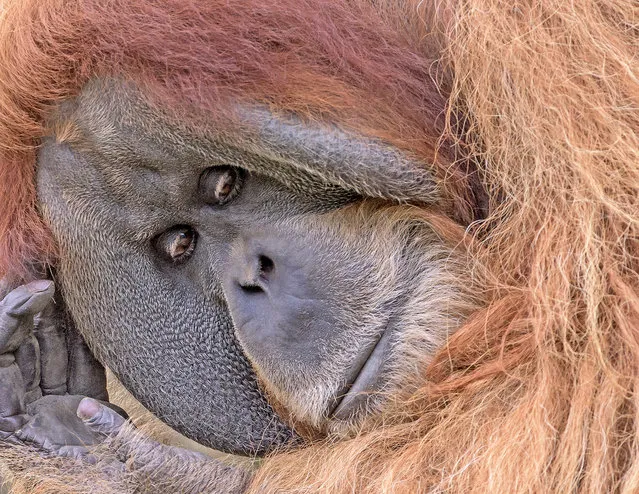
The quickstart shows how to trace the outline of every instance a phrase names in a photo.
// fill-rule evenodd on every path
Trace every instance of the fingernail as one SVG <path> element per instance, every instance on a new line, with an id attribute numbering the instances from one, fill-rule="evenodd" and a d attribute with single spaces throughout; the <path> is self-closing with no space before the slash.
<path id="1" fill-rule="evenodd" d="M 100 409 L 100 405 L 97 401 L 90 398 L 85 398 L 81 400 L 78 406 L 77 412 L 77 416 L 81 419 L 85 421 L 91 420 L 93 418 L 99 413 Z"/>
<path id="2" fill-rule="evenodd" d="M 46 291 L 52 286 L 53 282 L 49 280 L 40 280 L 29 283 L 27 287 L 30 293 L 37 293 Z"/>

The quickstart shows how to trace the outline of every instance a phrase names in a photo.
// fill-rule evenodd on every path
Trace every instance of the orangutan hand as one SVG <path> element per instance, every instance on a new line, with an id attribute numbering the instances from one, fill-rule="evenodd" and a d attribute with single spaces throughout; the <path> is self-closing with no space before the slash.
<path id="1" fill-rule="evenodd" d="M 207 492 L 214 492 L 218 494 L 239 494 L 245 492 L 252 476 L 251 470 L 225 464 L 218 460 L 201 453 L 174 446 L 161 444 L 134 428 L 132 424 L 108 406 L 90 398 L 85 398 L 79 404 L 77 414 L 82 420 L 89 431 L 104 438 L 101 445 L 93 450 L 91 459 L 96 460 L 109 479 L 128 479 L 129 485 L 149 486 L 153 487 L 147 492 L 181 492 L 185 494 Z"/>
<path id="2" fill-rule="evenodd" d="M 77 406 L 85 395 L 103 400 L 107 399 L 105 370 L 93 357 L 82 338 L 75 330 L 59 301 L 54 301 L 54 285 L 52 281 L 41 280 L 17 287 L 9 292 L 0 303 L 0 441 L 28 444 L 47 452 L 65 456 L 80 456 L 86 453 L 86 446 L 94 444 L 103 438 L 90 431 L 76 415 Z"/>

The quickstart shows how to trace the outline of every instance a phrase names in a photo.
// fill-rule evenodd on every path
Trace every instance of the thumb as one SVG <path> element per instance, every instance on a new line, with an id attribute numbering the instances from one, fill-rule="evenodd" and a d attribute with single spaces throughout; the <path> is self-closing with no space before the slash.
<path id="1" fill-rule="evenodd" d="M 38 280 L 25 285 L 20 286 L 9 293 L 0 303 L 4 312 L 9 316 L 16 317 L 22 317 L 28 315 L 34 315 L 42 310 L 50 303 L 53 298 L 55 288 L 53 282 L 48 280 Z"/>
<path id="2" fill-rule="evenodd" d="M 83 398 L 80 402 L 77 409 L 77 415 L 85 424 L 90 430 L 109 436 L 116 436 L 127 423 L 126 419 L 110 408 L 91 398 Z"/>

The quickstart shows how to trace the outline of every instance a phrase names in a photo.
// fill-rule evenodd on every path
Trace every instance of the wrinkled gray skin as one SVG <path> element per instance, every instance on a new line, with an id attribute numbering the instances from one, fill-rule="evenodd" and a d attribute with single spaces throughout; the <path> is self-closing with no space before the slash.
<path id="1" fill-rule="evenodd" d="M 373 248 L 376 229 L 374 207 L 362 202 L 364 197 L 431 203 L 437 199 L 436 187 L 422 165 L 377 142 L 349 136 L 333 128 L 303 124 L 292 117 L 276 117 L 260 107 L 239 107 L 245 134 L 193 132 L 170 124 L 128 85 L 105 81 L 88 85 L 78 98 L 63 105 L 51 123 L 54 129 L 73 123 L 70 135 L 47 138 L 39 150 L 38 191 L 43 214 L 61 249 L 54 281 L 75 324 L 99 360 L 110 367 L 134 396 L 170 426 L 203 444 L 235 453 L 257 454 L 293 444 L 298 438 L 265 397 L 264 388 L 288 418 L 328 433 L 367 413 L 367 402 L 352 397 L 348 390 L 382 390 L 401 339 L 401 320 L 416 270 L 424 270 L 423 258 L 404 255 L 386 275 L 379 269 L 388 260 Z M 4 299 L 0 314 L 6 340 L 1 347 L 4 397 L 2 420 L 20 423 L 2 428 L 13 441 L 23 441 L 57 454 L 82 456 L 84 445 L 99 442 L 123 429 L 120 415 L 94 401 L 84 399 L 75 417 L 80 394 L 105 399 L 99 364 L 67 346 L 83 344 L 67 321 L 56 319 L 58 338 L 55 355 L 69 365 L 52 373 L 43 369 L 41 378 L 80 383 L 55 390 L 58 401 L 38 401 L 37 386 L 18 377 L 18 352 L 31 338 L 32 319 L 51 301 L 53 286 L 41 283 L 20 288 Z M 149 455 L 135 454 L 153 464 L 171 456 L 195 463 L 210 461 L 175 448 L 160 447 L 149 441 Z M 232 166 L 242 178 L 228 202 L 215 202 L 221 167 Z M 192 251 L 177 262 L 167 258 L 167 249 L 186 226 L 196 233 Z M 247 475 L 215 465 L 212 477 L 234 476 L 232 491 L 242 491 Z M 430 352 L 442 341 L 444 328 L 434 328 L 425 346 Z M 34 306 L 17 310 L 15 300 L 26 292 Z M 62 438 L 54 429 L 61 421 L 73 432 Z M 394 247 L 408 238 L 391 239 Z"/>

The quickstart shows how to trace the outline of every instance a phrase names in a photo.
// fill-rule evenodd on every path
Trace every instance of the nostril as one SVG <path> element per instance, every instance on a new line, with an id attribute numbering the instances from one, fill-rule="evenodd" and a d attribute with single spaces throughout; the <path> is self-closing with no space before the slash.
<path id="1" fill-rule="evenodd" d="M 270 278 L 275 268 L 274 261 L 266 255 L 260 254 L 261 255 L 251 256 L 251 260 L 244 265 L 244 270 L 237 279 L 237 283 L 242 292 L 248 295 L 255 294 L 268 293 L 269 289 Z"/>
<path id="2" fill-rule="evenodd" d="M 260 286 L 247 284 L 248 285 L 240 284 L 239 285 L 241 289 L 241 290 L 247 294 L 256 294 L 263 293 L 264 291 Z"/>
<path id="3" fill-rule="evenodd" d="M 263 255 L 259 255 L 259 275 L 264 276 L 268 275 L 273 271 L 274 267 L 274 263 L 270 257 Z"/>

